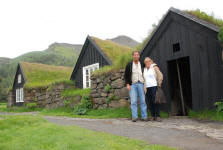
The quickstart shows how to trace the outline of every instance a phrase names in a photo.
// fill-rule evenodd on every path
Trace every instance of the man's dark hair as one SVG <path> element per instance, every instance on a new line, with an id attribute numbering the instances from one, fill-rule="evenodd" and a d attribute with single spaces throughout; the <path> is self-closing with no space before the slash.
<path id="1" fill-rule="evenodd" d="M 136 50 L 135 49 L 132 53 L 133 56 L 136 52 L 137 53 L 140 55 L 140 51 Z"/>

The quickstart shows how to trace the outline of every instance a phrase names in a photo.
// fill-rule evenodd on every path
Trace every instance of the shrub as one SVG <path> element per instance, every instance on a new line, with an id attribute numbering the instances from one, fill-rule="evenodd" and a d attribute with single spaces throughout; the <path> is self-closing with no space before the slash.
<path id="1" fill-rule="evenodd" d="M 69 107 L 70 103 L 71 105 L 71 100 L 64 100 L 64 103 L 65 107 Z"/>
<path id="2" fill-rule="evenodd" d="M 218 37 L 218 38 L 222 45 L 223 47 L 223 28 L 222 26 L 219 32 Z"/>
<path id="3" fill-rule="evenodd" d="M 217 102 L 216 101 L 214 105 L 218 107 L 217 108 L 216 111 L 219 112 L 223 111 L 223 98 L 221 101 Z"/>
<path id="4" fill-rule="evenodd" d="M 111 87 L 108 83 L 104 88 L 107 93 L 110 92 L 111 88 Z"/>
<path id="5" fill-rule="evenodd" d="M 37 104 L 35 103 L 28 103 L 24 106 L 27 108 L 33 110 L 36 108 L 37 108 Z"/>
<path id="6" fill-rule="evenodd" d="M 89 95 L 87 96 L 83 96 L 80 103 L 75 106 L 74 109 L 74 113 L 78 115 L 82 115 L 86 114 L 86 113 L 90 108 L 91 110 L 93 106 L 91 100 L 90 101 L 90 96 Z"/>

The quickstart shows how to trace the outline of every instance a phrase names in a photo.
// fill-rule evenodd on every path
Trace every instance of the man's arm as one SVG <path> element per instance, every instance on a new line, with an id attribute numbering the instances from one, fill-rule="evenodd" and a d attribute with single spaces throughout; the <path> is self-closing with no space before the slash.
<path id="1" fill-rule="evenodd" d="M 130 66 L 129 62 L 126 66 L 124 76 L 126 86 L 129 91 L 131 88 L 131 86 L 129 82 Z"/>

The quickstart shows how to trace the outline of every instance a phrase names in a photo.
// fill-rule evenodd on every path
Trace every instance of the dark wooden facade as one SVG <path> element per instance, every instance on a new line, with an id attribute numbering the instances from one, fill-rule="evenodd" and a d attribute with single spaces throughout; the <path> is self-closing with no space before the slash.
<path id="1" fill-rule="evenodd" d="M 106 65 L 112 65 L 112 63 L 100 48 L 96 44 L 91 38 L 92 37 L 88 36 L 85 41 L 84 45 L 78 59 L 74 69 L 71 76 L 71 80 L 75 80 L 75 86 L 79 88 L 83 88 L 83 70 L 82 70 L 84 66 L 87 66 L 92 64 L 99 63 L 99 67 L 102 67 Z"/>
<path id="2" fill-rule="evenodd" d="M 196 111 L 201 110 L 206 108 L 211 109 L 214 107 L 214 102 L 218 101 L 223 98 L 223 77 L 222 48 L 217 38 L 219 28 L 209 23 L 174 8 L 170 8 L 166 15 L 160 23 L 156 30 L 153 33 L 151 38 L 141 53 L 141 58 L 143 61 L 146 56 L 151 57 L 159 66 L 164 75 L 163 89 L 167 98 L 167 103 L 162 108 L 171 113 L 173 110 L 173 101 L 178 101 L 174 105 L 181 105 L 179 93 L 179 77 L 181 78 L 182 87 L 184 102 L 188 110 L 192 109 Z M 179 68 L 179 76 L 177 70 L 177 64 Z M 176 111 L 182 111 L 181 109 Z"/>
<path id="3" fill-rule="evenodd" d="M 13 96 L 13 104 L 17 106 L 19 106 L 23 105 L 24 102 L 17 102 L 16 104 L 16 89 L 23 88 L 25 83 L 25 78 L 24 73 L 22 67 L 22 66 L 19 62 L 17 68 L 16 73 L 14 79 L 12 90 Z M 21 74 L 21 83 L 18 83 L 18 75 Z"/>

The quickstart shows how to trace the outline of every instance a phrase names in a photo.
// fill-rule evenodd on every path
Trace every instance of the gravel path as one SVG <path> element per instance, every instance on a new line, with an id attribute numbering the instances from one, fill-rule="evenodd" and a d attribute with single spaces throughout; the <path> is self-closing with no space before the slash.
<path id="1" fill-rule="evenodd" d="M 61 125 L 75 125 L 86 128 L 96 131 L 100 131 L 122 136 L 143 140 L 151 144 L 160 144 L 187 150 L 223 150 L 223 123 L 205 122 L 200 122 L 185 118 L 173 118 L 165 119 L 161 122 L 138 122 L 134 123 L 129 120 L 125 119 L 82 119 L 78 118 L 58 117 L 46 116 L 45 118 L 51 122 Z"/>
<path id="2" fill-rule="evenodd" d="M 187 150 L 223 150 L 223 123 L 219 122 L 207 121 L 198 121 L 186 118 L 187 117 L 173 117 L 165 119 L 161 122 L 143 122 L 139 121 L 134 123 L 127 119 L 92 119 L 74 118 L 64 117 L 48 116 L 44 116 L 47 120 L 53 123 L 60 125 L 75 125 L 92 130 L 101 132 L 105 132 L 117 135 L 124 136 L 131 138 L 143 140 L 151 144 L 160 144 Z M 0 115 L 34 115 L 38 114 L 37 112 L 23 113 L 1 113 L 0 111 Z"/>

